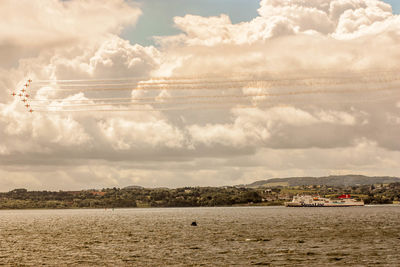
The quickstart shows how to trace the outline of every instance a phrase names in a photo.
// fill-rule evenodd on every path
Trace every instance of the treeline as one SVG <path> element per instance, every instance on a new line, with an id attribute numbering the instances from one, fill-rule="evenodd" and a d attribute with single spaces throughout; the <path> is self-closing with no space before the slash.
<path id="1" fill-rule="evenodd" d="M 148 207 L 189 207 L 212 206 L 227 206 L 238 204 L 247 204 L 262 203 L 262 198 L 258 190 L 242 188 L 228 187 L 200 187 L 188 188 L 168 189 L 148 189 L 144 188 L 126 189 L 114 188 L 98 191 L 94 190 L 74 191 L 61 191 L 57 192 L 45 191 L 28 191 L 25 189 L 16 189 L 6 193 L 0 193 L 0 209 L 17 209 L 40 208 L 109 208 Z"/>
<path id="2" fill-rule="evenodd" d="M 0 209 L 21 209 L 44 208 L 115 208 L 148 207 L 190 207 L 213 206 L 252 205 L 283 205 L 284 201 L 289 201 L 295 194 L 303 194 L 318 195 L 333 198 L 346 193 L 363 200 L 367 204 L 389 204 L 398 202 L 400 199 L 400 183 L 393 183 L 388 185 L 354 186 L 350 187 L 314 186 L 281 187 L 267 188 L 221 187 L 188 187 L 175 189 L 161 188 L 152 189 L 135 187 L 129 188 L 111 188 L 99 190 L 65 191 L 29 191 L 25 189 L 16 189 L 9 192 L 0 193 Z"/>

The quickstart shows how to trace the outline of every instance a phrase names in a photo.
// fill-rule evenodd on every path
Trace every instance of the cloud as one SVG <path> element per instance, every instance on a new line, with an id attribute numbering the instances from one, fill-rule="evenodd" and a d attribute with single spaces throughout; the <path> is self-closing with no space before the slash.
<path id="1" fill-rule="evenodd" d="M 242 146 L 249 145 L 249 134 L 243 129 L 234 125 L 220 125 L 222 124 L 210 125 L 209 124 L 202 127 L 197 125 L 193 125 L 189 127 L 189 131 L 193 141 L 196 143 L 201 143 L 210 146 L 217 144 L 230 147 L 233 146 L 238 147 Z"/>
<path id="2" fill-rule="evenodd" d="M 0 189 L 9 189 L 26 184 L 33 188 L 60 188 L 68 181 L 70 189 L 106 186 L 124 186 L 134 183 L 150 186 L 213 185 L 236 184 L 274 176 L 309 175 L 324 175 L 342 170 L 381 175 L 394 175 L 398 173 L 399 147 L 398 98 L 400 51 L 400 18 L 392 14 L 390 6 L 378 0 L 264 0 L 260 2 L 259 15 L 251 21 L 233 24 L 227 15 L 204 17 L 189 14 L 174 18 L 175 26 L 183 32 L 174 36 L 158 37 L 159 47 L 132 44 L 118 36 L 123 27 L 136 22 L 141 12 L 135 5 L 122 1 L 47 1 L 2 2 L 0 12 L 6 22 L 0 29 L 1 60 L 0 77 L 0 175 L 8 177 L 0 182 Z M 49 103 L 56 108 L 69 105 L 71 99 L 82 99 L 93 105 L 93 98 L 110 97 L 142 97 L 158 103 L 142 106 L 149 111 L 113 112 L 27 113 L 20 101 L 8 95 L 28 76 L 34 79 L 109 79 L 125 77 L 135 78 L 142 87 L 151 84 L 156 87 L 157 80 L 148 77 L 167 76 L 164 82 L 186 76 L 187 87 L 196 86 L 203 90 L 172 90 L 178 84 L 164 85 L 161 91 L 143 90 L 126 90 L 119 92 L 57 91 L 59 83 L 39 88 L 36 99 L 54 99 Z M 166 111 L 156 109 L 163 106 L 188 108 L 184 110 Z M 19 21 L 9 14 L 18 14 L 19 10 L 26 10 Z M 223 98 L 229 95 L 254 94 L 250 97 Z M 224 105 L 225 109 L 207 108 L 215 104 Z M 209 83 L 212 79 L 221 80 L 227 83 Z M 209 101 L 203 97 L 211 94 L 215 96 Z M 204 98 L 189 98 L 197 94 Z M 200 100 L 205 104 L 193 103 Z"/>
<path id="3" fill-rule="evenodd" d="M 326 174 L 340 174 L 357 173 L 369 175 L 383 175 L 397 172 L 400 152 L 396 151 L 388 151 L 382 148 L 374 142 L 366 139 L 359 139 L 348 147 L 325 149 L 318 148 L 282 150 L 266 148 L 260 149 L 255 153 L 236 157 L 208 158 L 199 157 L 195 159 L 186 161 L 125 161 L 117 162 L 102 161 L 76 162 L 70 165 L 36 165 L 27 167 L 23 166 L 3 166 L 0 171 L 0 175 L 5 178 L 0 180 L 0 188 L 13 188 L 28 187 L 33 190 L 51 189 L 58 190 L 62 184 L 62 190 L 73 190 L 85 188 L 99 188 L 99 185 L 106 187 L 125 186 L 136 184 L 150 187 L 159 186 L 173 187 L 178 185 L 199 186 L 216 186 L 247 183 L 271 177 L 316 176 Z"/>
<path id="4" fill-rule="evenodd" d="M 147 146 L 157 147 L 178 148 L 184 146 L 184 136 L 178 129 L 170 125 L 167 121 L 160 119 L 156 119 L 153 117 L 148 117 L 148 120 L 139 122 L 138 121 L 120 118 L 110 118 L 109 120 L 98 123 L 102 133 L 107 139 L 114 149 L 119 150 L 139 149 L 144 148 L 145 150 Z"/>
<path id="5" fill-rule="evenodd" d="M 392 14 L 390 5 L 378 0 L 334 0 L 312 1 L 285 1 L 263 0 L 259 11 L 259 16 L 248 22 L 232 24 L 228 16 L 222 14 L 217 17 L 205 17 L 190 15 L 174 18 L 175 24 L 183 33 L 175 36 L 157 37 L 158 42 L 163 46 L 170 47 L 168 56 L 175 62 L 179 53 L 181 60 L 178 65 L 166 65 L 165 68 L 175 68 L 175 72 L 180 74 L 216 72 L 220 74 L 249 72 L 253 73 L 278 72 L 286 73 L 291 72 L 314 73 L 319 70 L 330 72 L 347 70 L 351 71 L 374 69 L 397 69 L 400 58 L 398 47 L 400 32 L 400 16 Z M 171 70 L 162 70 L 166 73 L 175 73 Z"/>
<path id="6" fill-rule="evenodd" d="M 92 79 L 100 79 L 126 77 L 145 77 L 154 70 L 158 68 L 160 54 L 158 50 L 152 46 L 144 47 L 137 44 L 133 45 L 117 36 L 113 35 L 104 40 L 100 44 L 76 52 L 69 57 L 62 56 L 53 56 L 50 61 L 48 68 L 52 72 L 45 74 L 57 79 L 71 79 L 71 77 L 85 79 L 91 78 Z"/>
<path id="7" fill-rule="evenodd" d="M 26 0 L 17 1 L 5 0 L 1 2 L 0 14 L 2 21 L 0 28 L 0 58 L 1 66 L 15 66 L 18 60 L 25 57 L 36 56 L 39 52 L 52 49 L 59 47 L 70 47 L 81 42 L 91 43 L 104 38 L 111 33 L 118 33 L 127 25 L 135 24 L 141 13 L 140 9 L 121 0 L 99 0 L 69 1 L 47 0 L 38 2 Z"/>
<path id="8" fill-rule="evenodd" d="M 174 18 L 174 24 L 185 34 L 171 37 L 159 38 L 160 43 L 169 44 L 176 42 L 188 45 L 197 45 L 214 46 L 218 44 L 234 44 L 238 45 L 249 44 L 282 36 L 303 34 L 317 36 L 327 36 L 337 39 L 352 39 L 371 34 L 377 34 L 386 31 L 398 31 L 399 17 L 393 16 L 391 6 L 378 0 L 350 0 L 294 1 L 262 0 L 258 11 L 261 15 L 250 21 L 237 24 L 232 24 L 228 16 L 223 14 L 217 17 L 205 17 L 190 15 Z"/>
<path id="9" fill-rule="evenodd" d="M 2 84 L 0 93 L 7 102 L 0 103 L 1 112 L 0 123 L 4 131 L 0 134 L 2 139 L 1 154 L 7 156 L 6 162 L 22 163 L 35 154 L 41 154 L 45 165 L 49 155 L 55 160 L 68 161 L 72 154 L 75 158 L 79 154 L 86 158 L 97 158 L 96 153 L 100 151 L 105 152 L 104 158 L 110 159 L 105 151 L 133 149 L 153 149 L 163 147 L 169 148 L 182 146 L 183 139 L 182 134 L 156 111 L 144 116 L 141 112 L 135 117 L 119 116 L 115 118 L 110 114 L 52 114 L 38 113 L 34 116 L 28 115 L 18 100 L 9 96 L 12 88 L 20 85 L 23 78 L 28 74 L 31 79 L 98 79 L 122 77 L 137 77 L 148 76 L 153 70 L 158 68 L 160 53 L 156 48 L 133 45 L 117 36 L 121 29 L 128 24 L 134 24 L 141 13 L 140 9 L 123 1 L 59 1 L 51 0 L 38 3 L 30 1 L 12 2 L 4 2 L 1 11 L 11 27 L 6 28 L 3 23 L 0 43 L 6 43 L 18 47 L 22 46 L 24 51 L 34 51 L 35 55 L 17 57 L 2 62 L 8 64 L 18 64 L 18 68 L 8 68 L 0 71 Z M 51 105 L 58 106 L 68 105 L 70 99 L 90 99 L 90 93 L 76 92 L 66 93 L 54 91 L 55 87 L 47 86 L 39 89 L 33 97 L 38 99 L 52 98 Z M 17 20 L 7 14 L 16 14 L 18 10 L 30 10 L 31 16 L 22 16 Z M 25 39 L 35 39 L 25 44 Z M 23 25 L 30 25 L 29 31 Z M 102 145 L 104 149 L 95 149 Z M 122 96 L 131 93 L 126 91 Z M 23 153 L 21 157 L 13 159 Z"/>
<path id="10" fill-rule="evenodd" d="M 329 110 L 307 111 L 297 108 L 289 106 L 285 107 L 276 107 L 265 109 L 237 109 L 233 111 L 235 118 L 231 124 L 207 124 L 203 126 L 197 125 L 193 125 L 188 128 L 191 137 L 195 145 L 202 144 L 208 146 L 219 145 L 238 148 L 247 146 L 281 148 L 299 148 L 320 147 L 325 148 L 348 145 L 356 136 L 351 133 L 352 126 L 356 125 L 360 119 L 357 119 L 358 115 L 354 115 L 346 112 Z M 346 129 L 346 139 L 343 141 L 343 135 L 339 134 L 339 129 Z M 334 135 L 330 133 L 334 127 L 337 131 Z"/>

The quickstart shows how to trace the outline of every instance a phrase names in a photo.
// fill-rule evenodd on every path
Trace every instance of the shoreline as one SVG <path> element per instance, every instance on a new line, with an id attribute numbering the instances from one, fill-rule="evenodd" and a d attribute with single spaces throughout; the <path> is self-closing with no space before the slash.
<path id="1" fill-rule="evenodd" d="M 163 207 L 143 207 L 145 206 L 139 207 L 122 207 L 106 208 L 86 207 L 82 207 L 60 208 L 0 208 L 0 212 L 2 211 L 33 210 L 31 211 L 38 210 L 103 210 L 107 211 L 110 210 L 133 209 L 168 209 L 185 208 L 189 209 L 196 208 L 233 208 L 256 207 L 285 207 L 285 205 L 224 205 L 222 206 L 185 206 Z M 396 204 L 370 204 L 362 206 L 340 207 L 334 207 L 337 208 L 343 208 L 366 207 L 400 207 L 400 203 Z M 331 208 L 329 207 L 298 207 L 301 208 Z M 292 208 L 294 207 L 289 207 Z"/>

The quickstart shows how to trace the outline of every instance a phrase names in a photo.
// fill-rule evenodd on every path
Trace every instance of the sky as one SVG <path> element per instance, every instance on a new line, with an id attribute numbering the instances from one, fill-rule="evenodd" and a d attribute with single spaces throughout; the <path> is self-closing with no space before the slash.
<path id="1" fill-rule="evenodd" d="M 175 34 L 181 32 L 174 26 L 173 17 L 178 16 L 183 16 L 186 14 L 190 14 L 202 16 L 217 16 L 221 14 L 227 14 L 233 23 L 238 23 L 248 21 L 258 16 L 257 10 L 259 7 L 259 0 L 173 0 L 164 1 L 156 0 L 142 0 L 136 2 L 140 7 L 143 13 L 136 24 L 125 28 L 122 34 L 123 37 L 129 40 L 133 43 L 137 43 L 143 45 L 156 45 L 153 36 L 163 36 Z M 391 5 L 394 13 L 400 14 L 400 1 L 396 0 L 385 0 L 385 2 Z"/>
<path id="2" fill-rule="evenodd" d="M 173 17 L 178 16 L 182 16 L 189 14 L 204 16 L 217 16 L 221 14 L 228 14 L 233 23 L 237 23 L 250 20 L 257 16 L 257 10 L 259 7 L 259 0 L 221 0 L 217 1 L 209 0 L 173 0 L 169 1 L 151 0 L 144 0 L 137 2 L 144 14 L 140 17 L 137 24 L 126 28 L 121 35 L 128 39 L 133 43 L 138 43 L 142 45 L 148 45 L 155 44 L 152 36 L 165 36 L 180 33 L 179 29 L 174 28 Z"/>
<path id="3" fill-rule="evenodd" d="M 386 0 L 385 2 L 391 5 L 393 10 L 393 13 L 398 14 L 400 13 L 400 2 L 396 0 Z"/>
<path id="4" fill-rule="evenodd" d="M 0 4 L 0 173 L 0 192 L 22 187 L 31 190 L 71 190 L 138 185 L 150 187 L 212 186 L 243 184 L 274 177 L 314 176 L 353 174 L 399 176 L 400 148 L 398 137 L 400 133 L 399 97 L 400 31 L 399 3 L 374 0 L 261 0 L 202 0 L 140 1 L 108 0 L 60 0 L 22 1 L 4 0 Z M 29 96 L 18 96 L 28 79 L 33 79 L 27 88 Z M 24 107 L 24 98 L 30 106 Z"/>

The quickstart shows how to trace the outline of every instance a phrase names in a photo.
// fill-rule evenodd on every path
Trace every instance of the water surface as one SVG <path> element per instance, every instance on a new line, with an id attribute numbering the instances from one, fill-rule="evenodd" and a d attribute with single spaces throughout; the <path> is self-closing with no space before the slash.
<path id="1" fill-rule="evenodd" d="M 296 208 L 274 207 L 194 208 L 130 209 L 100 210 L 0 210 L 0 264 L 11 265 L 87 265 L 132 266 L 251 266 L 255 265 L 274 266 L 369 266 L 373 265 L 390 266 L 400 266 L 400 206 L 367 206 L 346 208 Z M 199 223 L 197 227 L 189 226 L 194 219 Z"/>

